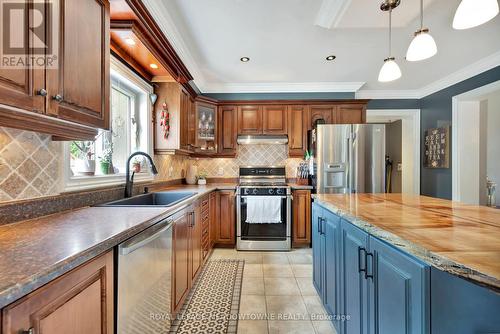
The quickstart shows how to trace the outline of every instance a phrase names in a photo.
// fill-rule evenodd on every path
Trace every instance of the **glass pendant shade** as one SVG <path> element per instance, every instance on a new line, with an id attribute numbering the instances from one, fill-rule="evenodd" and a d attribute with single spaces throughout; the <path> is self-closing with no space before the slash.
<path id="1" fill-rule="evenodd" d="M 409 61 L 418 61 L 422 60 L 427 59 L 433 56 L 437 53 L 437 46 L 433 38 L 429 33 L 427 29 L 422 29 L 424 30 L 417 31 L 407 51 L 406 58 Z"/>
<path id="2" fill-rule="evenodd" d="M 497 0 L 462 0 L 456 11 L 453 22 L 453 28 L 459 30 L 472 28 L 478 26 L 487 22 L 495 17 L 499 12 L 499 6 Z"/>
<path id="3" fill-rule="evenodd" d="M 396 80 L 400 78 L 402 74 L 400 69 L 394 58 L 391 57 L 384 60 L 384 63 L 379 73 L 378 80 L 380 82 L 388 82 Z"/>

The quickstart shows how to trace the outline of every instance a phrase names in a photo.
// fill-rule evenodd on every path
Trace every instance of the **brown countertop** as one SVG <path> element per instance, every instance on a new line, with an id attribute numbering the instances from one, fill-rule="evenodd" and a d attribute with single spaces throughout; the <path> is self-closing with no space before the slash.
<path id="1" fill-rule="evenodd" d="M 215 190 L 235 189 L 236 184 L 210 184 L 206 186 L 190 186 L 182 185 L 163 188 L 158 190 L 173 190 L 178 189 L 195 191 L 199 194 L 170 207 L 88 207 L 0 226 L 0 308 L 20 298 L 57 277 L 98 255 L 112 248 L 125 240 L 158 222 L 198 198 Z"/>
<path id="2" fill-rule="evenodd" d="M 500 211 L 492 208 L 468 205 L 462 203 L 422 196 L 394 194 L 354 194 L 350 195 L 320 194 L 313 196 L 315 201 L 357 226 L 375 236 L 392 244 L 408 253 L 437 268 L 500 292 Z"/>

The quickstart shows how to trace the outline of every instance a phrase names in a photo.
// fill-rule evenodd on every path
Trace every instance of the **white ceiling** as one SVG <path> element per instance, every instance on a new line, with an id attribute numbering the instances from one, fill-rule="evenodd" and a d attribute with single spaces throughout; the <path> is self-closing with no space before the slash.
<path id="1" fill-rule="evenodd" d="M 468 72 L 475 74 L 471 64 L 479 62 L 483 70 L 500 64 L 500 16 L 480 27 L 462 31 L 452 30 L 451 24 L 455 10 L 460 0 L 426 0 L 424 25 L 429 27 L 438 45 L 438 54 L 429 60 L 413 63 L 405 61 L 404 57 L 413 33 L 419 25 L 419 0 L 402 0 L 402 4 L 393 13 L 393 52 L 403 72 L 403 77 L 395 82 L 382 84 L 377 81 L 378 72 L 388 53 L 387 15 L 379 10 L 379 1 L 370 0 L 143 0 L 194 77 L 195 82 L 202 92 L 220 92 L 355 91 L 362 86 L 362 91 L 381 95 L 385 92 L 404 91 L 409 95 L 446 77 L 457 77 L 456 72 L 461 71 L 468 66 Z M 335 54 L 338 58 L 332 62 L 325 61 L 325 56 Z M 251 61 L 243 64 L 239 59 L 244 56 L 250 57 Z M 328 29 L 321 26 L 333 27 Z"/>

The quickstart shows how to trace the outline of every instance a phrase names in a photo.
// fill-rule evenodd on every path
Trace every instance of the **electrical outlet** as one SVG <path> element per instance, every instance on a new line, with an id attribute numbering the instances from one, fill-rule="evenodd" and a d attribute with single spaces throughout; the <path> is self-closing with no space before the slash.
<path id="1" fill-rule="evenodd" d="M 397 165 L 397 169 L 398 173 L 400 171 L 402 171 L 402 163 L 398 163 Z"/>
<path id="2" fill-rule="evenodd" d="M 219 167 L 218 170 L 217 175 L 219 176 L 223 176 L 224 174 L 224 169 L 223 167 Z"/>

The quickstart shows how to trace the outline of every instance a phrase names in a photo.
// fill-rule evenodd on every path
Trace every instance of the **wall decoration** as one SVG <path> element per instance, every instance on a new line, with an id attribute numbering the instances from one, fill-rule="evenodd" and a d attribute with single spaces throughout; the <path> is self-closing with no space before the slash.
<path id="1" fill-rule="evenodd" d="M 169 113 L 166 101 L 165 100 L 162 104 L 162 109 L 160 115 L 161 115 L 160 120 L 160 124 L 163 134 L 163 138 L 167 140 L 170 134 L 170 113 Z"/>
<path id="2" fill-rule="evenodd" d="M 442 127 L 440 128 L 435 128 L 429 129 L 425 131 L 424 142 L 425 149 L 424 160 L 424 168 L 449 168 L 449 142 L 450 138 L 449 135 L 450 127 Z"/>

